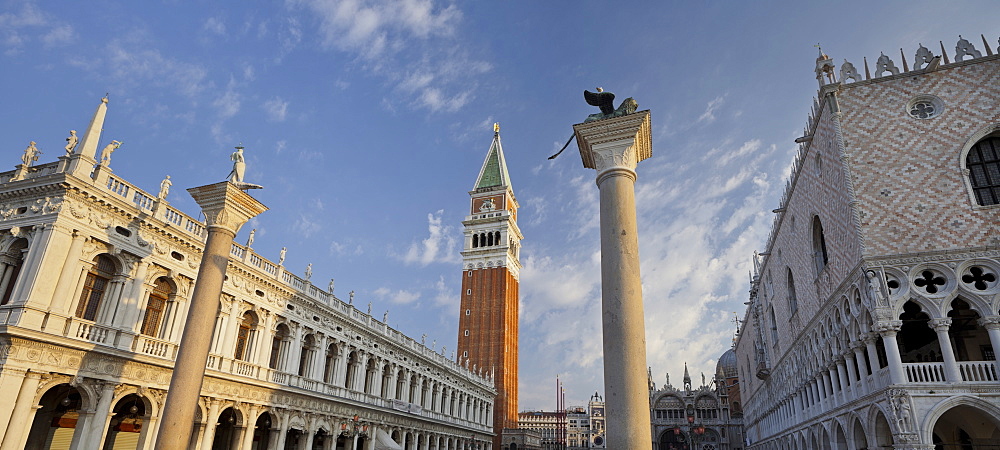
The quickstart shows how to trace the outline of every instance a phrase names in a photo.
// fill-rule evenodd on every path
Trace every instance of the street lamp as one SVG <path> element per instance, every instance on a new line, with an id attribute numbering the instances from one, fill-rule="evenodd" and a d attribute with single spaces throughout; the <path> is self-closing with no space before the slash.
<path id="1" fill-rule="evenodd" d="M 360 421 L 359 417 L 356 413 L 350 421 L 346 421 L 341 422 L 341 436 L 348 438 L 353 438 L 357 436 L 366 437 L 369 425 Z"/>
<path id="2" fill-rule="evenodd" d="M 688 424 L 687 439 L 690 444 L 689 448 L 696 449 L 698 443 L 705 432 L 705 427 L 702 425 L 694 425 L 695 417 L 692 415 L 688 415 L 687 418 Z M 679 426 L 674 428 L 674 433 L 679 436 L 683 430 Z"/>

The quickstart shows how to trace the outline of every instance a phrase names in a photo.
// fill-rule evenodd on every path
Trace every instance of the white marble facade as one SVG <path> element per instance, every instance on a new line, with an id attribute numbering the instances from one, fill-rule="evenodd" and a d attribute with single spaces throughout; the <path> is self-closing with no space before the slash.
<path id="1" fill-rule="evenodd" d="M 149 194 L 95 163 L 93 155 L 104 119 L 107 101 L 101 103 L 81 146 L 57 160 L 0 174 L 0 398 L 13 407 L 0 408 L 0 449 L 152 448 L 205 238 L 204 223 L 170 206 L 163 196 Z M 461 449 L 492 435 L 492 403 L 496 394 L 492 383 L 321 288 L 234 242 L 192 439 L 191 449 L 391 449 L 390 438 L 406 449 Z"/>
<path id="2" fill-rule="evenodd" d="M 1000 222 L 997 215 L 1000 181 L 1000 164 L 994 150 L 1000 147 L 1000 55 L 987 54 L 950 62 L 945 54 L 942 63 L 900 72 L 884 54 L 874 76 L 863 79 L 846 60 L 837 81 L 833 59 L 821 53 L 815 68 L 820 90 L 799 149 L 766 246 L 755 258 L 748 307 L 736 348 L 748 449 L 992 448 L 1000 444 L 1000 372 L 994 352 L 1000 347 Z M 921 46 L 916 59 L 930 52 Z"/>

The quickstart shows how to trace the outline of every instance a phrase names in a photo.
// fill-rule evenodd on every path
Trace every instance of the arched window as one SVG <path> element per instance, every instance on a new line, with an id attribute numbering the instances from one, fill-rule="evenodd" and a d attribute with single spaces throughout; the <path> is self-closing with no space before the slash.
<path id="1" fill-rule="evenodd" d="M 796 294 L 793 273 L 789 267 L 787 270 L 787 279 L 788 299 L 788 303 L 790 314 L 791 316 L 797 312 L 797 298 Z"/>
<path id="2" fill-rule="evenodd" d="M 478 248 L 479 246 L 479 238 L 478 234 L 474 234 L 473 236 L 472 245 L 473 248 Z"/>
<path id="3" fill-rule="evenodd" d="M 312 334 L 308 334 L 303 340 L 297 374 L 300 376 L 306 376 L 310 372 L 315 343 L 315 338 Z"/>
<path id="4" fill-rule="evenodd" d="M 2 267 L 2 278 L 0 278 L 0 295 L 2 295 L 2 300 L 0 300 L 0 305 L 4 305 L 10 302 L 14 286 L 20 271 L 23 261 L 24 251 L 28 246 L 28 241 L 23 238 L 17 238 L 10 246 L 7 252 L 0 255 L 0 267 Z"/>
<path id="5" fill-rule="evenodd" d="M 1000 136 L 994 135 L 981 140 L 970 148 L 966 160 L 966 167 L 969 171 L 969 178 L 978 204 L 983 206 L 996 204 L 1000 203 Z"/>
<path id="6" fill-rule="evenodd" d="M 776 318 L 774 313 L 773 306 L 769 307 L 768 311 L 770 323 L 772 337 L 772 341 L 773 345 L 777 345 L 778 341 L 778 331 Z"/>
<path id="7" fill-rule="evenodd" d="M 95 258 L 95 263 L 87 274 L 79 302 L 76 311 L 76 317 L 91 321 L 95 321 L 105 292 L 109 286 L 111 279 L 117 270 L 117 265 L 111 257 L 102 254 Z"/>
<path id="8" fill-rule="evenodd" d="M 500 245 L 501 243 L 501 235 L 500 231 L 496 231 L 494 234 L 494 241 L 496 245 Z"/>
<path id="9" fill-rule="evenodd" d="M 327 383 L 333 383 L 335 365 L 338 352 L 336 344 L 330 344 L 327 349 L 325 357 L 324 374 L 323 381 Z"/>
<path id="10" fill-rule="evenodd" d="M 235 359 L 246 361 L 250 360 L 257 323 L 256 315 L 252 311 L 247 311 L 243 316 L 239 325 L 234 356 Z"/>
<path id="11" fill-rule="evenodd" d="M 172 287 L 168 279 L 164 277 L 160 277 L 154 283 L 154 287 L 148 298 L 140 333 L 148 336 L 159 337 L 160 328 L 168 300 L 173 292 Z"/>
<path id="12" fill-rule="evenodd" d="M 289 328 L 284 324 L 279 324 L 276 329 L 275 333 L 272 340 L 272 346 L 269 361 L 269 368 L 274 369 L 278 369 L 282 358 L 283 348 L 289 335 Z"/>
<path id="13" fill-rule="evenodd" d="M 813 219 L 813 257 L 818 276 L 825 267 L 828 262 L 828 255 L 823 227 L 818 216 Z"/>

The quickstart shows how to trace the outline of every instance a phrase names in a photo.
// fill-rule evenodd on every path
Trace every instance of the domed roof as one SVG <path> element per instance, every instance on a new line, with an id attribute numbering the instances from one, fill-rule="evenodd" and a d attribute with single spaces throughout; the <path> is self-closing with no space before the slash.
<path id="1" fill-rule="evenodd" d="M 730 349 L 721 355 L 718 361 L 716 371 L 718 373 L 722 373 L 725 378 L 732 378 L 738 376 L 737 358 L 734 349 Z"/>

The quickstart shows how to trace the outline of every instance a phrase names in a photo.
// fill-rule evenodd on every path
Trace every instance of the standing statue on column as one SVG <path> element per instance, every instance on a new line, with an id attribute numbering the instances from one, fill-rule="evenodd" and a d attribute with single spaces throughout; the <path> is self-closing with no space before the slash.
<path id="1" fill-rule="evenodd" d="M 249 234 L 248 239 L 246 246 L 248 248 L 250 248 L 254 242 L 256 229 L 254 227 Z"/>
<path id="2" fill-rule="evenodd" d="M 67 143 L 65 147 L 66 152 L 66 156 L 71 155 L 74 151 L 77 145 L 79 140 L 76 134 L 76 130 L 70 130 L 70 136 L 66 138 Z"/>
<path id="3" fill-rule="evenodd" d="M 245 167 L 245 160 L 243 154 L 244 147 L 241 145 L 236 147 L 236 151 L 231 154 L 231 159 L 233 162 L 233 168 L 228 177 L 228 181 L 235 183 L 242 183 L 244 179 Z"/>
<path id="4" fill-rule="evenodd" d="M 166 174 L 165 180 L 161 181 L 160 188 L 158 193 L 157 198 L 162 200 L 166 198 L 173 183 L 170 180 L 170 176 Z"/>
<path id="5" fill-rule="evenodd" d="M 36 148 L 36 142 L 30 140 L 29 146 L 26 148 L 22 157 L 22 161 L 25 167 L 30 167 L 34 162 L 38 160 L 38 155 L 43 153 Z"/>
<path id="6" fill-rule="evenodd" d="M 109 144 L 102 149 L 101 156 L 101 165 L 107 167 L 110 165 L 111 157 L 114 151 L 118 149 L 122 144 L 122 142 L 116 140 L 112 140 Z"/>
<path id="7" fill-rule="evenodd" d="M 285 260 L 287 249 L 286 247 L 282 247 L 281 251 L 279 253 L 279 259 L 278 264 L 279 266 L 283 265 L 283 264 Z"/>

